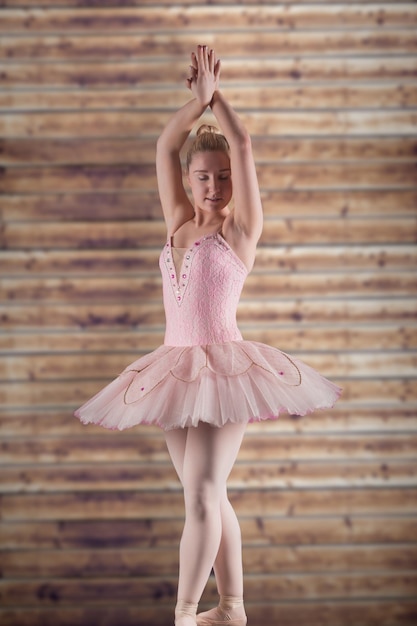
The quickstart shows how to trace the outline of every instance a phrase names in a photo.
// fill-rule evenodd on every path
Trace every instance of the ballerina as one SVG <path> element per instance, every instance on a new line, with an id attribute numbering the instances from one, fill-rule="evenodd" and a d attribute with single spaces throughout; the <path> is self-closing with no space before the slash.
<path id="1" fill-rule="evenodd" d="M 316 409 L 332 407 L 342 390 L 302 361 L 271 346 L 243 339 L 236 323 L 236 311 L 244 282 L 253 265 L 263 223 L 262 206 L 249 133 L 219 87 L 221 65 L 214 51 L 199 45 L 192 58 L 187 84 L 193 97 L 172 116 L 158 139 L 156 158 L 158 188 L 167 230 L 167 241 L 160 256 L 166 324 L 164 344 L 126 367 L 118 377 L 74 413 L 83 423 L 95 423 L 107 428 L 125 429 L 138 424 L 155 424 L 164 430 L 168 450 L 184 491 L 185 523 L 180 545 L 180 561 L 175 626 L 245 626 L 247 622 L 243 599 L 242 545 L 239 523 L 227 495 L 227 482 L 249 422 L 277 418 L 281 412 L 303 415 Z M 183 184 L 180 152 L 193 128 L 208 107 L 212 110 L 221 131 L 205 124 L 200 127 L 187 155 L 186 174 L 193 201 L 189 199 Z M 217 607 L 197 615 L 197 607 L 213 567 L 220 599 Z M 233 196 L 233 210 L 229 207 Z"/>

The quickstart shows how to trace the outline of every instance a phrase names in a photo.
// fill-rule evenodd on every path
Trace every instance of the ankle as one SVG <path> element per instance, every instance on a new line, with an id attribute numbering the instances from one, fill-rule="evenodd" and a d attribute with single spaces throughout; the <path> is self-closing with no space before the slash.
<path id="1" fill-rule="evenodd" d="M 231 611 L 237 609 L 243 609 L 244 605 L 243 596 L 220 595 L 219 608 L 224 611 Z"/>
<path id="2" fill-rule="evenodd" d="M 178 600 L 175 609 L 175 626 L 195 626 L 196 622 L 197 603 L 192 603 L 182 600 Z"/>

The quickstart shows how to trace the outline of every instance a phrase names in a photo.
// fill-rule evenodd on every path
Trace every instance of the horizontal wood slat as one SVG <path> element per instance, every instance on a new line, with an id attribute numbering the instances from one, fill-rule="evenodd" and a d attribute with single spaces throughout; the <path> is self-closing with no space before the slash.
<path id="1" fill-rule="evenodd" d="M 146 602 L 150 596 L 158 598 L 158 604 L 171 604 L 175 597 L 175 577 L 165 577 L 162 582 L 157 578 L 132 577 L 121 582 L 116 579 L 85 579 L 81 581 L 62 579 L 54 580 L 44 579 L 35 584 L 27 581 L 0 582 L 0 592 L 4 598 L 4 607 L 13 605 L 18 599 L 21 606 L 36 606 L 43 607 L 54 606 L 58 597 L 62 604 L 76 603 L 80 599 L 83 604 L 96 604 L 107 605 L 109 596 L 114 598 L 114 603 L 120 605 L 126 602 Z M 373 573 L 371 583 L 368 576 L 355 573 L 348 574 L 333 572 L 329 575 L 318 573 L 313 576 L 309 573 L 282 573 L 275 575 L 273 580 L 268 576 L 250 575 L 246 576 L 245 597 L 247 602 L 256 602 L 267 601 L 271 594 L 278 600 L 286 601 L 296 599 L 300 601 L 311 600 L 324 596 L 336 599 L 341 595 L 351 593 L 363 594 L 365 589 L 368 597 L 383 600 L 401 594 L 403 598 L 407 597 L 412 598 L 417 580 L 415 575 L 405 572 L 398 572 L 394 575 Z M 205 596 L 205 600 L 212 599 L 215 603 L 215 588 L 212 580 Z"/>
<path id="2" fill-rule="evenodd" d="M 349 462 L 337 461 L 333 462 L 330 470 L 327 462 L 311 461 L 281 462 L 277 458 L 277 463 L 254 461 L 247 462 L 241 461 L 234 467 L 229 483 L 231 489 L 278 488 L 331 488 L 352 485 L 359 487 L 394 486 L 401 487 L 417 486 L 417 469 L 413 460 L 397 460 L 403 453 L 394 451 L 394 459 L 384 457 L 384 461 Z M 65 492 L 76 491 L 82 482 L 83 491 L 123 490 L 136 489 L 150 489 L 163 491 L 171 488 L 177 483 L 174 471 L 170 465 L 161 465 L 156 468 L 150 468 L 144 464 L 130 464 L 113 462 L 109 451 L 109 462 L 103 466 L 98 464 L 91 470 L 91 465 L 83 464 L 70 467 L 49 464 L 45 467 L 27 465 L 14 469 L 7 466 L 2 466 L 0 482 L 1 488 L 5 493 Z M 414 534 L 410 533 L 404 540 L 413 541 Z M 282 446 L 288 445 L 285 437 Z M 242 459 L 246 458 L 244 449 Z"/>
<path id="3" fill-rule="evenodd" d="M 358 109 L 380 109 L 415 108 L 417 101 L 417 87 L 413 84 L 378 84 L 372 85 L 349 86 L 317 85 L 290 86 L 282 85 L 253 86 L 244 88 L 228 87 L 228 95 L 231 103 L 236 109 L 245 110 L 253 108 L 261 109 L 306 109 L 311 110 L 336 108 L 341 110 Z M 102 92 L 97 93 L 93 91 L 81 94 L 68 91 L 64 93 L 44 92 L 6 93 L 0 94 L 0 109 L 31 112 L 47 109 L 51 111 L 62 109 L 103 109 L 103 102 L 107 110 L 131 107 L 139 111 L 150 109 L 175 109 L 176 105 L 183 100 L 183 90 L 155 89 L 147 88 L 136 94 L 130 91 Z M 416 54 L 417 52 L 417 35 L 416 37 Z"/>
<path id="4" fill-rule="evenodd" d="M 150 548 L 155 547 L 162 549 L 179 541 L 183 526 L 183 516 L 177 518 L 145 520 L 138 519 L 128 520 L 49 521 L 23 522 L 2 522 L 0 527 L 4 538 L 3 550 L 32 550 L 38 548 L 50 550 L 56 547 L 67 550 L 80 549 L 84 547 L 107 548 Z M 354 544 L 358 546 L 364 543 L 380 543 L 395 544 L 413 540 L 416 518 L 410 515 L 407 519 L 388 514 L 340 516 L 336 514 L 321 518 L 296 516 L 290 519 L 276 516 L 242 516 L 241 525 L 244 543 L 251 546 L 288 545 Z M 80 581 L 68 581 L 69 584 L 80 585 Z M 409 572 L 410 579 L 415 579 L 415 573 Z M 0 588 L 8 585 L 6 581 L 2 581 Z M 324 573 L 316 572 L 320 580 Z M 384 575 L 389 578 L 393 575 L 388 572 Z M 355 576 L 362 577 L 358 570 Z M 25 582 L 18 582 L 22 587 Z"/>
<path id="5" fill-rule="evenodd" d="M 358 301 L 351 299 L 342 302 L 326 298 L 326 306 L 319 300 L 312 299 L 301 302 L 282 299 L 277 305 L 277 301 L 242 302 L 238 310 L 238 318 L 243 330 L 246 325 L 257 325 L 261 328 L 268 325 L 309 324 L 335 324 L 343 326 L 354 323 L 375 323 L 415 322 L 417 315 L 415 298 L 410 297 L 404 298 L 396 297 L 387 308 L 386 299 L 362 299 Z M 139 310 L 137 304 L 102 304 L 98 305 L 46 304 L 27 303 L 26 305 L 0 305 L 0 317 L 4 329 L 80 329 L 135 329 L 140 327 L 144 330 L 160 328 L 166 323 L 162 304 L 142 304 Z"/>
<path id="6" fill-rule="evenodd" d="M 161 250 L 166 238 L 166 228 L 162 222 L 132 221 L 96 223 L 92 229 L 91 224 L 82 222 L 60 223 L 47 222 L 35 230 L 29 223 L 6 223 L 0 236 L 0 247 L 10 249 L 88 249 L 145 248 L 159 246 Z M 408 244 L 415 243 L 417 236 L 417 218 L 407 217 L 387 217 L 382 220 L 367 218 L 328 219 L 324 218 L 320 221 L 306 218 L 283 219 L 277 218 L 266 221 L 261 239 L 260 245 L 271 245 L 275 243 L 280 245 L 319 244 L 335 243 L 344 245 L 348 243 L 363 244 Z"/>
<path id="7" fill-rule="evenodd" d="M 96 7 L 96 0 L 42 0 L 42 7 L 74 7 L 78 8 L 83 7 Z M 131 7 L 138 6 L 142 7 L 149 6 L 153 6 L 166 7 L 171 5 L 171 0 L 133 0 L 129 0 L 126 4 Z M 26 8 L 32 6 L 39 6 L 39 0 L 2 0 L 2 6 L 21 7 Z M 187 6 L 197 6 L 206 4 L 206 0 L 182 0 L 180 5 Z M 362 0 L 361 5 L 376 5 L 381 8 L 389 0 Z M 303 4 L 325 5 L 334 3 L 334 0 L 303 0 Z M 117 0 L 102 0 L 99 6 L 108 7 L 113 7 L 117 4 Z M 211 0 L 209 5 L 220 6 L 229 4 L 229 0 Z M 288 5 L 299 4 L 299 0 L 281 0 L 280 5 Z M 239 4 L 244 6 L 253 4 L 253 0 L 239 0 Z M 343 5 L 356 4 L 358 0 L 344 0 Z M 410 4 L 410 0 L 397 0 L 396 4 Z M 270 0 L 260 0 L 257 4 L 261 5 L 270 4 Z"/>
<path id="8" fill-rule="evenodd" d="M 23 194 L 3 195 L 2 200 L 2 211 L 6 221 L 44 220 L 49 221 L 111 221 L 115 219 L 115 207 L 117 207 L 117 217 L 119 222 L 139 220 L 161 220 L 161 207 L 155 191 L 130 190 L 126 193 L 121 191 L 100 191 L 93 189 L 89 192 L 60 193 L 51 191 L 47 194 Z M 393 217 L 397 218 L 414 216 L 417 203 L 417 189 L 353 189 L 343 188 L 341 189 L 312 189 L 262 190 L 261 193 L 265 215 L 275 217 L 338 217 Z M 123 254 L 124 248 L 117 253 Z M 281 242 L 273 242 L 275 246 Z"/>
<path id="9" fill-rule="evenodd" d="M 417 174 L 417 163 L 393 163 L 357 164 L 352 163 L 298 164 L 261 164 L 258 169 L 258 177 L 260 186 L 267 189 L 318 188 L 342 188 L 348 186 L 354 188 L 406 188 L 412 186 Z M 59 186 L 64 191 L 95 189 L 147 190 L 156 186 L 155 165 L 140 165 L 123 165 L 110 167 L 102 166 L 81 166 L 73 165 L 65 166 L 25 168 L 10 168 L 3 172 L 0 182 L 0 191 L 6 193 L 45 192 L 49 189 L 56 191 Z"/>
<path id="10" fill-rule="evenodd" d="M 79 576 L 88 577 L 123 577 L 147 573 L 153 576 L 173 576 L 178 570 L 178 550 L 174 548 L 161 550 L 132 549 L 104 550 L 91 549 L 77 550 L 43 551 L 41 560 L 37 551 L 24 551 L 18 554 L 2 552 L 2 567 L 3 575 L 9 578 L 46 577 L 65 576 L 69 574 L 73 577 Z M 314 571 L 315 566 L 319 571 L 350 571 L 360 567 L 363 571 L 386 568 L 391 571 L 416 568 L 417 548 L 410 546 L 375 546 L 371 545 L 346 547 L 319 545 L 321 546 L 293 546 L 255 547 L 246 546 L 244 557 L 244 566 L 249 575 L 263 572 L 271 573 L 275 571 L 300 572 Z"/>
<path id="11" fill-rule="evenodd" d="M 244 82 L 254 83 L 262 87 L 266 84 L 296 83 L 338 81 L 342 87 L 344 81 L 353 81 L 357 83 L 373 81 L 391 81 L 414 82 L 417 74 L 417 59 L 412 54 L 401 57 L 373 58 L 309 58 L 291 59 L 265 58 L 260 65 L 258 60 L 249 59 L 241 60 L 230 59 L 222 75 L 225 83 Z M 184 62 L 171 59 L 169 63 L 158 61 L 141 62 L 139 58 L 135 64 L 119 63 L 109 61 L 104 64 L 89 62 L 81 63 L 77 66 L 72 63 L 47 64 L 43 63 L 16 63 L 12 64 L 0 63 L 0 84 L 4 87 L 30 88 L 61 87 L 79 88 L 86 86 L 97 88 L 141 88 L 156 84 L 166 86 L 175 84 L 175 88 L 186 75 Z"/>
<path id="12" fill-rule="evenodd" d="M 284 433 L 324 433 L 328 434 L 345 432 L 349 433 L 374 432 L 378 433 L 407 432 L 414 433 L 417 429 L 414 406 L 403 404 L 391 405 L 357 406 L 354 411 L 344 408 L 339 403 L 335 408 L 318 412 L 305 416 L 301 419 L 297 416 L 282 414 L 279 419 L 260 423 L 253 423 L 248 426 L 248 433 L 263 433 L 268 436 Z M 46 432 L 51 436 L 69 436 L 76 435 L 94 439 L 98 433 L 94 428 L 87 428 L 64 409 L 53 407 L 15 409 L 9 407 L 0 413 L 0 426 L 5 437 L 42 437 Z M 144 435 L 145 431 L 135 429 L 118 433 L 118 437 L 132 438 Z M 163 436 L 159 427 L 147 427 L 146 434 Z M 102 429 L 99 436 L 113 438 L 114 432 Z"/>
<path id="13" fill-rule="evenodd" d="M 326 58 L 336 55 L 366 55 L 390 53 L 394 55 L 411 54 L 417 52 L 417 37 L 415 32 L 403 28 L 402 26 L 381 30 L 366 29 L 361 25 L 360 29 L 344 30 L 343 35 L 337 31 L 316 32 L 308 30 L 299 31 L 281 31 L 279 37 L 268 29 L 256 30 L 230 30 L 225 38 L 224 33 L 204 32 L 204 42 L 219 51 L 222 57 L 232 57 L 258 58 L 267 55 L 287 57 L 291 54 L 303 56 L 322 55 Z M 67 33 L 65 37 L 44 35 L 41 41 L 27 32 L 24 37 L 3 34 L 0 44 L 0 59 L 66 61 L 69 57 L 77 61 L 103 58 L 123 61 L 128 58 L 147 59 L 164 56 L 182 58 L 188 58 L 189 53 L 196 44 L 197 34 L 187 32 L 162 34 L 149 30 L 146 34 L 129 33 L 122 35 L 108 34 L 104 36 L 99 33 L 92 38 L 88 33 L 81 35 Z"/>
<path id="14" fill-rule="evenodd" d="M 406 295 L 417 292 L 417 276 L 412 271 L 411 272 L 370 273 L 364 272 L 349 276 L 337 272 L 292 275 L 270 274 L 260 277 L 256 275 L 248 276 L 242 297 L 255 299 L 292 298 L 302 295 L 306 297 L 346 297 L 369 293 L 370 288 L 375 296 L 380 296 L 388 291 L 393 295 Z M 46 299 L 51 302 L 104 302 L 129 302 L 143 299 L 160 301 L 162 285 L 160 277 L 128 278 L 121 277 L 69 278 L 36 278 L 30 279 L 14 277 L 10 280 L 5 279 L 0 289 L 0 298 L 14 302 L 23 301 L 34 301 Z"/>
<path id="15" fill-rule="evenodd" d="M 257 623 L 279 622 L 281 626 L 291 626 L 295 623 L 304 623 L 308 621 L 312 626 L 349 626 L 353 619 L 356 626 L 380 626 L 382 616 L 386 622 L 400 626 L 412 626 L 417 608 L 417 603 L 413 600 L 388 599 L 384 601 L 379 600 L 335 601 L 324 600 L 315 603 L 285 602 L 265 606 L 262 602 L 248 605 L 248 619 Z M 172 616 L 174 601 L 171 607 L 156 606 L 154 601 L 149 604 L 141 604 L 139 608 L 133 604 L 125 608 L 116 607 L 67 608 L 63 614 L 62 609 L 33 608 L 27 609 L 0 609 L 0 614 L 3 626 L 54 626 L 59 619 L 61 626 L 71 626 L 75 623 L 79 626 L 91 626 L 92 621 L 98 621 L 109 626 L 118 626 L 122 615 L 124 626 L 135 626 L 143 620 L 147 624 L 158 626 L 166 626 Z"/>
<path id="16" fill-rule="evenodd" d="M 276 163 L 283 164 L 297 162 L 351 161 L 359 162 L 373 160 L 394 162 L 398 164 L 409 161 L 414 163 L 417 151 L 417 139 L 412 137 L 392 137 L 377 136 L 355 137 L 351 136 L 337 137 L 283 137 L 279 136 L 259 137 L 255 136 L 251 141 L 258 168 L 264 163 Z M 155 139 L 145 137 L 125 138 L 72 138 L 58 139 L 13 137 L 12 139 L 0 138 L 0 146 L 3 164 L 12 165 L 41 165 L 53 162 L 55 166 L 66 163 L 89 164 L 93 163 L 153 164 L 155 156 Z M 18 204 L 16 196 L 9 196 L 4 199 L 5 217 L 14 207 L 15 213 L 21 203 L 26 210 L 32 197 L 21 197 Z M 153 201 L 160 211 L 156 189 L 143 192 L 142 199 L 148 203 Z M 100 102 L 106 99 L 107 107 L 111 104 L 108 100 L 114 92 L 104 94 L 100 91 Z M 378 190 L 373 191 L 379 202 L 379 210 L 383 209 L 383 197 L 377 196 Z M 400 192 L 405 200 L 412 192 Z M 71 94 L 66 94 L 61 96 L 67 103 Z M 38 210 L 45 206 L 50 198 L 44 198 L 44 203 Z M 119 197 L 119 204 L 124 200 L 128 198 Z M 401 202 L 401 209 L 405 208 L 405 202 Z M 25 103 L 29 100 L 25 92 Z M 52 103 L 48 101 L 48 106 L 52 108 Z M 78 201 L 83 197 L 77 194 Z M 136 211 L 142 208 L 137 206 Z"/>
<path id="17" fill-rule="evenodd" d="M 381 273 L 402 270 L 408 272 L 417 262 L 417 250 L 414 245 L 394 245 L 354 246 L 316 246 L 312 245 L 298 246 L 259 246 L 253 273 L 271 272 L 275 273 L 329 271 L 334 271 L 350 269 L 363 272 L 375 270 Z M 0 262 L 1 269 L 10 276 L 34 276 L 38 275 L 59 276 L 63 273 L 67 276 L 81 275 L 88 269 L 89 276 L 114 275 L 128 276 L 132 274 L 158 276 L 158 260 L 161 250 L 157 249 L 121 250 L 116 257 L 111 250 L 69 250 L 21 251 L 17 250 L 3 251 Z"/>
<path id="18" fill-rule="evenodd" d="M 240 461 L 318 460 L 345 459 L 371 460 L 383 457 L 387 459 L 415 459 L 417 444 L 417 437 L 412 434 L 392 434 L 379 436 L 374 433 L 370 436 L 352 434 L 319 436 L 311 435 L 298 436 L 284 433 L 277 438 L 270 438 L 265 441 L 264 437 L 255 433 L 247 437 L 243 444 L 239 457 Z M 36 442 L 29 439 L 11 439 L 2 441 L 2 463 L 30 463 L 99 463 L 109 461 L 145 463 L 154 461 L 167 463 L 169 458 L 164 439 L 149 435 L 143 439 L 134 439 L 101 437 L 97 435 L 96 439 L 76 436 L 63 438 L 51 437 L 38 438 Z M 156 481 L 158 473 L 155 469 Z"/>
<path id="19" fill-rule="evenodd" d="M 126 367 L 130 362 L 144 354 L 140 350 L 128 357 L 123 353 L 101 353 L 90 355 L 85 353 L 72 356 L 66 355 L 58 356 L 33 355 L 9 356 L 6 363 L 0 363 L 0 382 L 11 378 L 17 382 L 26 381 L 68 380 L 77 378 L 82 367 L 86 379 L 98 379 L 105 380 L 109 377 L 114 377 Z M 417 367 L 417 355 L 413 352 L 394 351 L 386 352 L 381 350 L 373 354 L 364 354 L 362 349 L 356 353 L 350 350 L 349 354 L 342 353 L 320 354 L 297 352 L 297 357 L 308 362 L 311 366 L 320 371 L 326 370 L 328 376 L 345 377 L 379 377 L 384 378 L 395 377 L 413 377 Z"/>
<path id="20" fill-rule="evenodd" d="M 383 245 L 367 246 L 366 250 L 360 247 L 348 246 L 281 246 L 277 247 L 265 246 L 259 248 L 253 272 L 254 276 L 267 272 L 276 275 L 304 273 L 309 276 L 315 272 L 340 272 L 347 269 L 369 275 L 370 270 L 382 278 L 388 273 L 403 271 L 407 274 L 412 266 L 417 264 L 417 251 L 416 246 L 404 245 Z M 5 273 L 14 278 L 36 276 L 61 277 L 63 272 L 68 277 L 80 276 L 87 270 L 91 278 L 106 276 L 119 276 L 125 278 L 132 276 L 158 276 L 158 259 L 161 251 L 157 248 L 146 250 L 125 250 L 120 252 L 117 257 L 110 250 L 67 250 L 23 251 L 17 250 L 3 251 L 0 266 Z"/>
<path id="21" fill-rule="evenodd" d="M 386 136 L 395 133 L 409 135 L 415 132 L 417 113 L 413 110 L 384 110 L 370 111 L 366 110 L 324 111 L 291 111 L 283 110 L 279 112 L 271 111 L 259 113 L 241 112 L 241 118 L 251 134 L 260 135 L 266 134 L 279 135 L 279 134 L 327 136 L 350 133 L 354 136 L 371 134 Z M 101 136 L 108 137 L 115 134 L 124 137 L 137 134 L 154 135 L 162 131 L 170 116 L 163 111 L 135 112 L 96 112 L 88 111 L 60 112 L 52 111 L 46 113 L 38 112 L 28 113 L 4 113 L 0 118 L 0 131 L 4 137 L 22 136 L 29 137 L 65 138 L 71 136 L 92 138 Z M 140 172 L 142 176 L 152 175 L 151 168 L 141 165 L 136 168 L 131 167 L 131 170 Z M 206 122 L 213 122 L 212 117 L 207 115 Z M 99 170 L 98 166 L 92 166 L 90 171 Z M 73 165 L 74 172 L 80 169 Z M 112 174 L 117 176 L 117 167 Z"/>
<path id="22" fill-rule="evenodd" d="M 162 498 L 160 492 L 122 492 L 92 493 L 79 491 L 71 494 L 3 494 L 2 499 L 2 520 L 8 522 L 61 520 L 67 522 L 75 520 L 146 520 L 150 518 L 161 518 L 170 520 L 174 517 L 184 517 L 183 496 L 180 492 L 166 492 Z M 230 492 L 230 500 L 239 516 L 252 516 L 255 510 L 258 516 L 311 516 L 317 519 L 321 516 L 380 515 L 415 515 L 415 502 L 417 490 L 412 488 L 399 489 L 386 487 L 357 489 L 351 488 L 331 490 L 327 487 L 321 490 L 255 490 Z"/>
<path id="23" fill-rule="evenodd" d="M 364 5 L 349 6 L 342 3 L 331 6 L 324 4 L 292 6 L 273 5 L 269 4 L 258 7 L 249 5 L 242 11 L 239 6 L 202 6 L 183 7 L 171 6 L 169 11 L 162 11 L 157 7 L 122 7 L 103 9 L 96 7 L 92 9 L 85 8 L 82 12 L 76 9 L 51 9 L 40 12 L 25 10 L 3 9 L 1 33 L 27 33 L 34 29 L 37 33 L 60 32 L 92 32 L 96 29 L 102 32 L 121 30 L 126 33 L 132 31 L 189 29 L 194 30 L 208 29 L 212 31 L 228 29 L 256 28 L 297 29 L 313 30 L 319 28 L 330 28 L 335 27 L 344 29 L 377 27 L 381 29 L 398 26 L 412 28 L 417 21 L 414 3 L 410 3 L 397 5 L 393 3 L 370 6 Z"/>
<path id="24" fill-rule="evenodd" d="M 92 331 L 59 333 L 55 332 L 40 333 L 36 331 L 20 333 L 16 332 L 0 335 L 0 353 L 9 358 L 0 365 L 0 372 L 5 373 L 13 361 L 10 356 L 21 354 L 30 362 L 30 355 L 39 353 L 37 358 L 43 359 L 43 355 L 56 356 L 63 352 L 64 360 L 67 353 L 86 356 L 90 353 L 98 353 L 111 360 L 111 353 L 123 354 L 125 359 L 150 351 L 162 344 L 164 339 L 164 330 L 148 330 L 143 331 L 109 331 L 105 334 Z M 261 342 L 276 346 L 287 352 L 314 351 L 320 346 L 336 351 L 359 351 L 370 350 L 382 352 L 387 349 L 386 358 L 392 353 L 402 350 L 406 353 L 417 349 L 417 327 L 391 324 L 370 327 L 366 325 L 348 329 L 336 327 L 331 328 L 327 326 L 317 328 L 306 326 L 300 328 L 288 327 L 272 329 L 247 328 L 243 331 L 245 339 Z"/>

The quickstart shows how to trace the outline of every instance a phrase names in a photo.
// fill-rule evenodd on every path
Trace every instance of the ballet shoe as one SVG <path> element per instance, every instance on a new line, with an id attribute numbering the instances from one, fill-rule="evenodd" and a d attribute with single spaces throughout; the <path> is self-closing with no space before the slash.
<path id="1" fill-rule="evenodd" d="M 196 617 L 197 604 L 191 603 L 185 601 L 179 600 L 176 605 L 175 610 L 175 626 L 197 626 Z"/>
<path id="2" fill-rule="evenodd" d="M 221 595 L 220 596 L 220 601 L 218 606 L 210 610 L 197 615 L 197 626 L 246 626 L 247 622 L 247 617 L 244 610 L 243 596 Z"/>
<path id="3" fill-rule="evenodd" d="M 203 617 L 199 618 L 197 614 L 197 623 L 196 621 L 197 626 L 247 626 L 247 618 L 240 618 L 231 620 L 226 618 L 224 619 L 215 619 Z"/>
<path id="4" fill-rule="evenodd" d="M 213 616 L 208 616 L 207 613 L 200 613 L 196 618 L 197 622 L 197 626 L 247 626 L 247 619 L 246 615 L 243 617 L 231 619 L 229 614 L 225 613 L 222 617 L 221 615 Z"/>

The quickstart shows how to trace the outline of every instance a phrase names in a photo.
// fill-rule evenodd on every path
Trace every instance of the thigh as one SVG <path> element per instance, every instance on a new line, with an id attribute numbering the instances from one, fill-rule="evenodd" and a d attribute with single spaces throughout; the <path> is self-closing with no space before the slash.
<path id="1" fill-rule="evenodd" d="M 189 428 L 185 448 L 183 467 L 183 479 L 189 482 L 198 482 L 206 479 L 220 488 L 225 485 L 228 477 L 232 469 L 239 451 L 246 428 L 246 424 L 236 424 L 228 423 L 221 427 L 215 427 L 205 423 L 200 423 L 197 427 Z"/>

